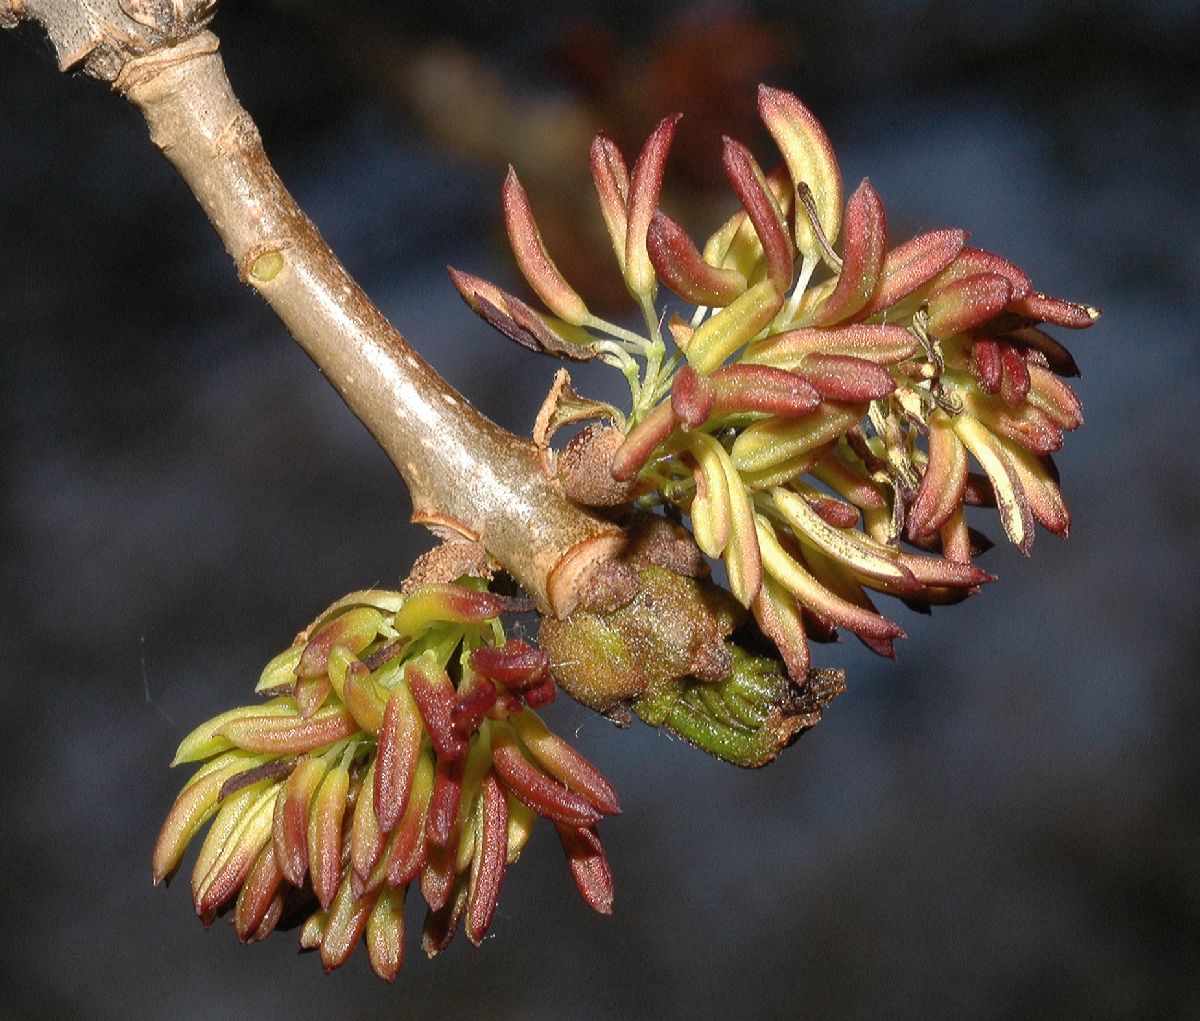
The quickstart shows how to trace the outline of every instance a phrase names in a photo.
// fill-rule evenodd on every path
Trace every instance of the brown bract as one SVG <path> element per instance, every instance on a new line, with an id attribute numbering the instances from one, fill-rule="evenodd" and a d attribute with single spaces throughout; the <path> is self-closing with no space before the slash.
<path id="1" fill-rule="evenodd" d="M 448 583 L 465 576 L 481 577 L 490 579 L 495 574 L 496 565 L 483 546 L 479 542 L 447 540 L 418 556 L 400 590 L 406 594 L 423 585 L 434 583 Z"/>
<path id="2" fill-rule="evenodd" d="M 636 480 L 619 481 L 612 476 L 611 467 L 615 453 L 625 440 L 624 433 L 616 427 L 597 423 L 587 427 L 570 440 L 558 459 L 558 474 L 566 494 L 571 499 L 584 505 L 598 507 L 617 506 L 628 502 L 636 486 Z"/>
<path id="3" fill-rule="evenodd" d="M 550 652 L 555 681 L 574 698 L 599 711 L 610 712 L 626 700 L 651 695 L 672 682 L 691 675 L 714 680 L 728 672 L 730 664 L 724 644 L 743 613 L 728 593 L 694 578 L 686 578 L 658 566 L 639 571 L 640 589 L 630 602 L 607 615 L 580 610 L 563 620 L 544 619 L 539 630 L 539 643 Z"/>

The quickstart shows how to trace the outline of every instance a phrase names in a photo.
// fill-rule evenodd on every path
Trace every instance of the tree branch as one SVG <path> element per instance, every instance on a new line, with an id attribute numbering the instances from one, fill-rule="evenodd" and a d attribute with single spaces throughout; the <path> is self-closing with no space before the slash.
<path id="1" fill-rule="evenodd" d="M 409 487 L 416 520 L 443 536 L 477 540 L 549 612 L 562 617 L 573 611 L 594 569 L 624 547 L 622 531 L 568 501 L 557 481 L 543 475 L 533 444 L 505 432 L 478 413 L 414 352 L 345 270 L 273 171 L 253 120 L 234 96 L 213 34 L 201 29 L 212 13 L 212 1 L 86 0 L 82 2 L 2 0 L 6 25 L 24 17 L 44 25 L 64 67 L 81 63 L 87 73 L 106 79 L 144 114 L 153 140 L 191 188 L 237 266 L 239 277 L 260 293 L 389 455 Z"/>
<path id="2" fill-rule="evenodd" d="M 239 277 L 264 297 L 391 458 L 409 486 L 416 520 L 438 531 L 477 540 L 547 609 L 559 616 L 572 611 L 579 583 L 594 563 L 612 555 L 621 545 L 620 531 L 567 501 L 558 483 L 541 473 L 532 443 L 512 436 L 483 417 L 424 362 L 358 287 L 280 182 L 266 156 L 254 122 L 234 97 L 212 34 L 204 31 L 183 45 L 130 59 L 113 85 L 145 114 L 153 141 L 178 170 L 204 208 L 238 268 Z"/>

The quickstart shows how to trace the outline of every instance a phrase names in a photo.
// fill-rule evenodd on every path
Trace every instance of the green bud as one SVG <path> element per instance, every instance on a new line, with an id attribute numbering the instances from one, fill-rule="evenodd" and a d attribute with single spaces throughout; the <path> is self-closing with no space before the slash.
<path id="1" fill-rule="evenodd" d="M 727 644 L 733 662 L 730 674 L 715 683 L 688 678 L 634 703 L 634 710 L 647 724 L 663 726 L 716 757 L 741 767 L 756 768 L 768 764 L 806 729 L 816 725 L 829 702 L 845 688 L 841 671 L 812 671 L 805 687 L 798 687 L 789 680 L 781 662 L 773 657 L 756 656 L 731 642 Z"/>

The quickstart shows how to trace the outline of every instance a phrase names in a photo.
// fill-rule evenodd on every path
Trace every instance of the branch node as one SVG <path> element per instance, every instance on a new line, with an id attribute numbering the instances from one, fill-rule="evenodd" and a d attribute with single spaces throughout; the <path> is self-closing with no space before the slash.
<path id="1" fill-rule="evenodd" d="M 0 27 L 13 28 L 22 21 L 31 21 L 41 26 L 54 47 L 59 67 L 63 72 L 79 66 L 89 76 L 110 82 L 120 78 L 127 64 L 144 55 L 178 48 L 201 33 L 215 14 L 216 0 L 74 0 L 0 0 Z"/>
<path id="2" fill-rule="evenodd" d="M 216 53 L 219 47 L 219 40 L 212 32 L 203 31 L 176 44 L 153 49 L 147 52 L 127 58 L 112 79 L 113 89 L 123 95 L 128 96 L 132 90 L 143 86 L 166 71 L 193 60 Z"/>

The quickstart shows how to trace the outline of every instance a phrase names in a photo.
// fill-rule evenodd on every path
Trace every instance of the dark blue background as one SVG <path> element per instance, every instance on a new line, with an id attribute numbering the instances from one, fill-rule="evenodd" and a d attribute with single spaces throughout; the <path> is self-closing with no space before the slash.
<path id="1" fill-rule="evenodd" d="M 479 952 L 462 943 L 428 964 L 411 927 L 408 962 L 394 988 L 373 979 L 363 954 L 331 978 L 285 934 L 243 949 L 223 923 L 206 934 L 192 916 L 185 886 L 151 888 L 148 851 L 181 777 L 165 767 L 179 738 L 198 721 L 248 697 L 262 663 L 323 605 L 352 588 L 397 582 L 428 537 L 407 524 L 408 499 L 385 457 L 232 269 L 192 199 L 149 144 L 137 115 L 91 80 L 57 74 L 36 34 L 0 35 L 0 628 L 3 811 L 0 817 L 1 1016 L 118 1018 L 309 1017 L 716 1017 L 1194 1017 L 1200 1014 L 1200 864 L 1196 425 L 1200 24 L 1193 3 L 888 3 L 759 4 L 789 48 L 773 79 L 798 91 L 826 124 L 850 183 L 870 173 L 898 240 L 926 227 L 954 225 L 1028 269 L 1041 289 L 1105 307 L 1099 327 L 1072 337 L 1087 421 L 1059 458 L 1075 522 L 1067 544 L 1042 534 L 1029 561 L 999 546 L 982 563 L 1002 578 L 971 602 L 925 619 L 895 608 L 909 634 L 894 665 L 850 645 L 818 649 L 819 662 L 848 668 L 850 689 L 815 730 L 767 771 L 741 773 L 638 725 L 623 733 L 563 700 L 546 714 L 617 783 L 626 813 L 603 827 L 618 886 L 615 918 L 593 917 L 575 897 L 554 836 L 543 827 L 506 880 L 493 934 Z M 603 62 L 602 34 L 531 4 L 445 4 L 436 19 L 384 18 L 411 50 L 283 1 L 257 8 L 232 3 L 216 21 L 235 85 L 258 120 L 282 176 L 371 295 L 450 380 L 507 427 L 526 433 L 555 366 L 509 349 L 461 305 L 442 272 L 446 263 L 512 281 L 497 233 L 502 162 L 541 159 L 520 136 L 494 138 L 494 154 L 471 160 L 394 95 L 404 62 L 441 49 L 491 60 L 529 103 L 578 103 L 585 87 L 544 56 L 564 37 Z M 664 25 L 675 6 L 622 3 L 591 12 L 627 48 Z M 587 106 L 602 127 L 620 92 Z M 584 384 L 618 391 L 598 372 Z M 750 116 L 751 91 L 731 104 Z"/>

